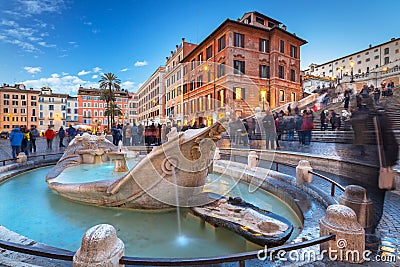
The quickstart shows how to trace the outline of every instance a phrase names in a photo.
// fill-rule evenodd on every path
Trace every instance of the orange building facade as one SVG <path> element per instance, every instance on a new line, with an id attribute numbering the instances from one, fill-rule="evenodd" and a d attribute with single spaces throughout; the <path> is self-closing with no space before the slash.
<path id="1" fill-rule="evenodd" d="M 108 124 L 108 119 L 105 113 L 107 106 L 106 102 L 100 99 L 101 95 L 101 89 L 89 88 L 89 89 L 80 87 L 78 91 L 78 120 L 79 124 L 87 125 L 91 126 L 93 131 L 96 129 L 96 131 L 103 131 Z M 122 116 L 115 116 L 115 123 L 123 124 L 128 119 L 129 113 L 129 93 L 124 91 L 115 91 L 114 94 L 116 100 L 115 102 L 122 111 Z"/>
<path id="2" fill-rule="evenodd" d="M 302 90 L 300 84 L 300 46 L 306 43 L 306 41 L 287 31 L 285 26 L 281 26 L 281 23 L 257 12 L 251 12 L 245 14 L 241 19 L 236 21 L 227 19 L 222 24 L 182 59 L 182 79 L 181 83 L 183 96 L 182 100 L 183 104 L 181 118 L 177 117 L 173 119 L 182 120 L 184 124 L 192 124 L 196 121 L 199 124 L 209 125 L 222 116 L 228 111 L 233 112 L 239 117 L 243 118 L 252 114 L 255 107 L 265 108 L 269 107 L 274 108 L 283 104 L 300 100 L 302 96 Z"/>

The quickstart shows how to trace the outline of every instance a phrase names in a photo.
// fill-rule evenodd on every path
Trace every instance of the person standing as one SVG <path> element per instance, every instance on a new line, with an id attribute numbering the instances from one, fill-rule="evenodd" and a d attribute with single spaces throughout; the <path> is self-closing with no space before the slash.
<path id="1" fill-rule="evenodd" d="M 294 141 L 294 132 L 296 127 L 295 123 L 294 118 L 290 118 L 289 122 L 286 125 L 286 129 L 288 137 L 287 140 L 290 141 Z"/>
<path id="2" fill-rule="evenodd" d="M 141 144 L 141 138 L 139 138 L 139 128 L 141 128 L 143 135 L 143 125 L 136 126 L 136 125 L 134 122 L 131 128 L 131 131 L 132 145 L 135 146 L 138 144 Z"/>
<path id="3" fill-rule="evenodd" d="M 291 104 L 289 104 L 287 108 L 288 114 L 288 116 L 291 116 L 291 110 L 292 112 Z"/>
<path id="4" fill-rule="evenodd" d="M 66 147 L 63 145 L 63 141 L 65 137 L 65 131 L 63 127 L 64 126 L 61 126 L 58 133 L 59 139 L 59 146 L 60 148 L 62 147 Z"/>
<path id="5" fill-rule="evenodd" d="M 32 124 L 30 129 L 31 137 L 31 141 L 30 152 L 36 153 L 37 149 L 36 144 L 36 140 L 40 135 L 39 131 L 35 128 L 37 127 L 33 125 Z"/>
<path id="6" fill-rule="evenodd" d="M 55 139 L 56 134 L 51 125 L 50 124 L 48 128 L 45 132 L 45 134 L 44 134 L 47 141 L 47 150 L 52 150 L 52 144 L 54 137 Z"/>
<path id="7" fill-rule="evenodd" d="M 143 143 L 144 126 L 142 123 L 138 123 L 140 124 L 137 127 L 137 142 L 135 142 L 139 145 L 142 145 Z M 132 136 L 134 135 L 134 131 L 132 129 Z M 136 126 L 135 123 L 134 126 Z"/>
<path id="8" fill-rule="evenodd" d="M 124 131 L 124 141 L 123 141 L 125 145 L 131 146 L 132 145 L 131 138 L 132 140 L 132 135 L 130 123 L 127 123 Z"/>
<path id="9" fill-rule="evenodd" d="M 321 132 L 322 131 L 326 130 L 325 129 L 325 121 L 327 116 L 326 115 L 325 110 L 322 110 L 320 114 Z"/>
<path id="10" fill-rule="evenodd" d="M 377 87 L 376 87 L 373 92 L 374 97 L 374 101 L 375 105 L 378 105 L 379 104 L 379 100 L 381 95 L 381 92 L 379 88 Z"/>
<path id="11" fill-rule="evenodd" d="M 303 119 L 302 127 L 303 135 L 304 145 L 310 145 L 312 135 L 311 131 L 314 129 L 313 116 L 311 111 L 308 111 L 304 114 Z"/>
<path id="12" fill-rule="evenodd" d="M 350 98 L 350 93 L 347 89 L 344 93 L 344 109 L 348 110 L 347 109 L 349 108 Z"/>
<path id="13" fill-rule="evenodd" d="M 269 110 L 265 110 L 265 115 L 262 121 L 265 132 L 266 138 L 266 148 L 267 150 L 270 149 L 274 150 L 275 148 L 275 143 L 277 139 L 277 137 L 275 123 L 273 116 Z"/>
<path id="14" fill-rule="evenodd" d="M 31 148 L 31 135 L 29 130 L 24 126 L 25 127 L 21 128 L 24 136 L 22 143 L 22 148 L 21 150 L 27 155 L 25 156 L 29 156 L 29 155 Z"/>
<path id="15" fill-rule="evenodd" d="M 66 130 L 68 135 L 68 143 L 75 138 L 75 137 L 77 133 L 76 129 L 71 125 L 73 124 L 70 124 L 69 128 Z"/>
<path id="16" fill-rule="evenodd" d="M 12 149 L 12 157 L 15 159 L 17 155 L 21 152 L 21 147 L 24 136 L 20 129 L 21 128 L 14 128 L 11 132 L 9 138 L 10 138 L 10 142 Z"/>
<path id="17" fill-rule="evenodd" d="M 302 125 L 303 121 L 303 117 L 299 115 L 296 115 L 295 118 L 295 125 L 296 131 L 298 135 L 299 144 L 303 144 L 304 143 L 303 136 Z"/>

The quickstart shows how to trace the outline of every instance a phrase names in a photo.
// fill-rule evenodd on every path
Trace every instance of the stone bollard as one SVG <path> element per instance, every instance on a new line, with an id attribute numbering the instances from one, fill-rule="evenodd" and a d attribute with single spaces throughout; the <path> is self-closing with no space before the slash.
<path id="1" fill-rule="evenodd" d="M 125 266 L 118 263 L 119 261 L 124 254 L 124 243 L 117 237 L 115 228 L 111 225 L 105 224 L 101 224 L 92 227 L 88 230 L 83 237 L 81 246 L 73 257 L 73 267 L 110 267 Z"/>
<path id="2" fill-rule="evenodd" d="M 19 163 L 26 163 L 27 161 L 27 157 L 25 153 L 24 152 L 20 152 L 17 156 L 16 162 Z"/>
<path id="3" fill-rule="evenodd" d="M 364 228 L 370 228 L 373 223 L 373 205 L 372 201 L 368 198 L 366 189 L 360 186 L 354 185 L 350 185 L 345 188 L 344 194 L 340 196 L 339 203 L 348 207 L 352 209 L 356 213 L 358 221 L 362 226 Z"/>
<path id="4" fill-rule="evenodd" d="M 311 183 L 312 181 L 312 174 L 308 172 L 313 170 L 308 160 L 300 160 L 298 165 L 296 168 L 296 182 L 297 184 L 301 184 L 305 182 Z"/>
<path id="5" fill-rule="evenodd" d="M 220 150 L 217 146 L 217 148 L 215 150 L 213 158 L 213 160 L 220 160 L 221 159 Z"/>
<path id="6" fill-rule="evenodd" d="M 248 167 L 250 168 L 257 167 L 258 165 L 258 159 L 259 161 L 257 153 L 254 151 L 250 151 L 248 155 Z"/>
<path id="7" fill-rule="evenodd" d="M 325 236 L 331 234 L 336 234 L 336 239 L 324 243 L 320 245 L 320 252 L 327 256 L 332 260 L 353 263 L 361 263 L 364 261 L 365 251 L 365 232 L 362 226 L 358 223 L 356 214 L 351 208 L 341 205 L 332 205 L 327 208 L 325 217 L 320 220 L 320 236 Z"/>

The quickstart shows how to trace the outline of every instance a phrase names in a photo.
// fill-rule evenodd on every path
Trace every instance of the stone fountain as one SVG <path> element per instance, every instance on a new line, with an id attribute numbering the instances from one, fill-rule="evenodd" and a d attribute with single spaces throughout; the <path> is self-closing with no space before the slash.
<path id="1" fill-rule="evenodd" d="M 208 167 L 212 164 L 212 160 L 215 149 L 215 142 L 221 138 L 221 133 L 225 131 L 224 122 L 218 122 L 209 127 L 200 129 L 192 129 L 182 133 L 173 130 L 168 136 L 168 141 L 161 146 L 156 147 L 131 170 L 127 172 L 117 179 L 74 184 L 61 183 L 54 180 L 65 168 L 85 163 L 94 164 L 96 156 L 102 163 L 111 159 L 115 161 L 116 171 L 124 171 L 126 166 L 125 161 L 125 155 L 121 148 L 117 149 L 114 145 L 103 137 L 87 136 L 76 137 L 66 150 L 63 156 L 56 165 L 49 173 L 46 178 L 49 188 L 66 198 L 75 201 L 98 206 L 121 207 L 140 209 L 157 209 L 170 208 L 174 206 L 193 206 L 193 198 L 198 195 L 202 195 L 203 188 L 208 172 Z M 175 197 L 178 191 L 179 200 Z"/>

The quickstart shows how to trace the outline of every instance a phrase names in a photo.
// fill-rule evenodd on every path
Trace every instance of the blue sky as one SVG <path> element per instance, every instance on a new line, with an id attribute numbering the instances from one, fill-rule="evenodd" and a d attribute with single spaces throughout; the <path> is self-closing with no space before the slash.
<path id="1" fill-rule="evenodd" d="M 151 75 L 158 66 L 165 64 L 165 59 L 184 36 L 188 42 L 199 43 L 227 18 L 234 19 L 239 18 L 247 11 L 257 11 L 280 21 L 287 26 L 287 30 L 308 41 L 301 49 L 301 65 L 303 70 L 311 63 L 321 63 L 367 48 L 369 44 L 375 45 L 388 41 L 393 37 L 400 37 L 400 22 L 396 13 L 400 8 L 400 1 L 394 0 L 369 1 L 357 0 L 314 1 L 288 0 L 204 0 L 200 1 L 156 0 L 92 0 L 0 0 L 0 83 L 12 84 L 21 82 L 35 89 L 48 85 L 58 92 L 76 94 L 79 85 L 87 87 L 97 87 L 102 72 L 113 72 L 121 79 L 123 88 L 134 91 Z"/>

